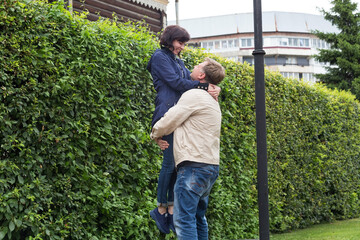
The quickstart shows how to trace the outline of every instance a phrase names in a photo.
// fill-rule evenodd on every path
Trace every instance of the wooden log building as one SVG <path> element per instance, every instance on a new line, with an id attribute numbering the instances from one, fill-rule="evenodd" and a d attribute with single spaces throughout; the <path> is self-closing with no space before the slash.
<path id="1" fill-rule="evenodd" d="M 113 14 L 115 13 L 119 20 L 124 22 L 131 21 L 145 21 L 149 26 L 151 31 L 158 32 L 162 30 L 166 25 L 166 7 L 168 3 L 168 0 L 67 0 L 67 5 L 72 6 L 72 10 L 78 12 L 88 11 L 89 12 L 87 16 L 88 20 L 96 21 L 100 17 L 113 18 Z M 57 0 L 49 0 L 50 3 Z"/>

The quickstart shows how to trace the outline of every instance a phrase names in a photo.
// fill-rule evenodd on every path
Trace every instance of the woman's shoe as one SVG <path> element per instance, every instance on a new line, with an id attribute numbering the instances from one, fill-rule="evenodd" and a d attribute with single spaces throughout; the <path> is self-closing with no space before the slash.
<path id="1" fill-rule="evenodd" d="M 169 234 L 170 232 L 167 215 L 168 215 L 167 213 L 163 214 L 163 215 L 159 213 L 158 208 L 156 208 L 149 212 L 151 217 L 155 222 L 158 228 L 162 233 Z"/>

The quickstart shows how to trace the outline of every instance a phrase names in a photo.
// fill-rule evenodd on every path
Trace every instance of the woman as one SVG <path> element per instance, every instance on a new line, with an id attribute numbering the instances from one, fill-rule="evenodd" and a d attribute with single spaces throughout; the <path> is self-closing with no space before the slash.
<path id="1" fill-rule="evenodd" d="M 152 75 L 154 87 L 157 92 L 155 103 L 155 109 L 152 120 L 152 126 L 173 106 L 176 104 L 182 94 L 186 91 L 193 88 L 200 88 L 208 91 L 216 100 L 221 88 L 209 84 L 191 80 L 190 72 L 185 66 L 183 62 L 179 57 L 181 52 L 184 48 L 186 43 L 190 40 L 190 35 L 185 29 L 177 25 L 172 25 L 166 27 L 160 38 L 160 43 L 161 49 L 157 49 L 151 58 L 148 64 L 147 69 Z M 174 198 L 173 191 L 176 178 L 176 173 L 173 154 L 173 133 L 156 140 L 163 151 L 163 162 L 158 181 L 157 196 L 158 207 L 152 210 L 150 214 L 155 221 L 160 231 L 166 234 L 170 233 L 170 229 L 175 232 L 172 219 L 173 215 L 173 204 Z"/>

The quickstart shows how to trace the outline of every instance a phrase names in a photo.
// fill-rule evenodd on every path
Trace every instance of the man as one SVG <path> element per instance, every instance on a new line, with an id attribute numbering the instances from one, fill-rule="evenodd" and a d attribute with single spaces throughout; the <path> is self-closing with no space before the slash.
<path id="1" fill-rule="evenodd" d="M 200 89 L 192 89 L 184 92 L 176 105 L 169 109 L 167 113 L 155 124 L 152 130 L 151 138 L 156 140 L 161 148 L 160 138 L 174 131 L 174 157 L 177 170 L 177 177 L 174 192 L 174 223 L 178 239 L 184 239 L 188 240 L 197 239 L 208 239 L 208 227 L 205 215 L 208 204 L 208 198 L 212 187 L 219 174 L 219 158 L 221 119 L 221 112 L 218 102 L 209 94 L 205 91 Z M 225 70 L 219 63 L 212 59 L 207 58 L 204 62 L 195 66 L 190 78 L 198 80 L 203 83 L 210 83 L 216 85 L 222 81 L 225 75 Z M 166 143 L 162 146 L 166 148 Z"/>

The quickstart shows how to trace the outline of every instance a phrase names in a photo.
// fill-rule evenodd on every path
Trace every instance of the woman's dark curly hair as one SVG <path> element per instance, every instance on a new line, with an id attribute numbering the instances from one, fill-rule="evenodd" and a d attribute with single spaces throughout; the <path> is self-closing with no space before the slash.
<path id="1" fill-rule="evenodd" d="M 168 49 L 173 50 L 173 44 L 172 44 L 174 40 L 177 40 L 184 43 L 189 41 L 190 39 L 190 34 L 183 28 L 177 25 L 169 25 L 171 26 L 167 26 L 162 34 L 161 33 L 160 40 L 160 46 L 163 47 L 170 48 Z"/>

